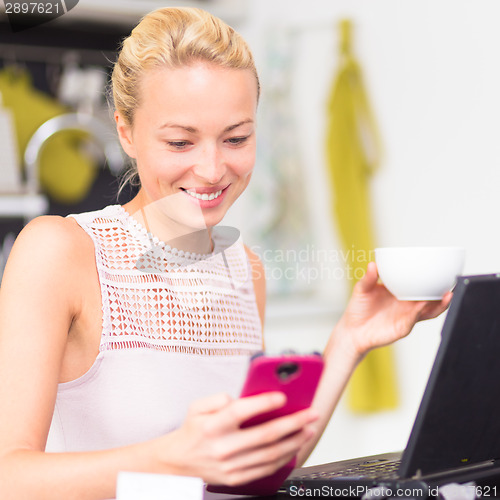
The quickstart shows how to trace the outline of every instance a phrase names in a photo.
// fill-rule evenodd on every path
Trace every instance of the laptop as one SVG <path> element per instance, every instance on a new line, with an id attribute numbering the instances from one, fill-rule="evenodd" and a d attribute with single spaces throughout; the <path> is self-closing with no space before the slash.
<path id="1" fill-rule="evenodd" d="M 444 484 L 488 481 L 500 478 L 500 274 L 458 277 L 450 307 L 443 325 L 441 342 L 404 452 L 390 453 L 295 469 L 279 491 L 290 496 L 324 496 L 369 497 L 368 492 L 378 490 L 382 499 L 392 495 L 383 495 L 384 490 L 394 496 L 420 498 L 436 496 L 437 488 Z M 486 485 L 483 496 L 500 497 L 500 487 Z"/>

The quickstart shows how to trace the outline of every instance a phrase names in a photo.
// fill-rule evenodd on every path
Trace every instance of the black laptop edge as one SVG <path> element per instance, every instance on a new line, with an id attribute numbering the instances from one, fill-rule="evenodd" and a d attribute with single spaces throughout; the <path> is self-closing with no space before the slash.
<path id="1" fill-rule="evenodd" d="M 295 469 L 283 485 L 279 493 L 288 496 L 304 496 L 308 490 L 321 496 L 360 497 L 370 488 L 387 488 L 391 491 L 413 491 L 416 498 L 425 498 L 432 496 L 433 490 L 440 486 L 453 482 L 462 483 L 473 481 L 480 484 L 488 479 L 500 477 L 500 462 L 493 457 L 486 460 L 467 464 L 451 469 L 422 473 L 407 474 L 415 447 L 415 442 L 420 434 L 421 428 L 433 396 L 433 391 L 452 338 L 452 333 L 461 314 L 464 300 L 470 284 L 488 288 L 488 283 L 493 283 L 499 294 L 498 307 L 499 323 L 500 325 L 500 274 L 458 276 L 453 298 L 442 329 L 442 338 L 407 445 L 404 451 L 373 455 Z M 384 479 L 372 479 L 361 476 L 345 476 L 323 479 L 322 473 L 336 469 L 341 470 L 364 463 L 368 465 L 376 461 L 392 461 L 401 458 L 401 464 L 398 478 Z M 500 487 L 497 492 L 500 496 Z"/>

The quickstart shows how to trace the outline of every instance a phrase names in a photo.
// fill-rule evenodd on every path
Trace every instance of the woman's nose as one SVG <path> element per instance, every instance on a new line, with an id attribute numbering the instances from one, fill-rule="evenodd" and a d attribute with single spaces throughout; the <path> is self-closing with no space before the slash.
<path id="1" fill-rule="evenodd" d="M 216 184 L 221 180 L 225 173 L 226 169 L 225 162 L 223 156 L 216 146 L 207 146 L 200 151 L 200 155 L 193 169 L 194 174 L 203 181 L 209 184 Z"/>

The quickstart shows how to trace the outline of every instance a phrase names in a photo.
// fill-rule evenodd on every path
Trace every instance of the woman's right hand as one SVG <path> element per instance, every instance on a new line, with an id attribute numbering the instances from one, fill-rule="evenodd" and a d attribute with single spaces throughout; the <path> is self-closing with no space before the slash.
<path id="1" fill-rule="evenodd" d="M 289 462 L 315 433 L 313 423 L 317 418 L 317 413 L 313 409 L 308 409 L 247 428 L 241 428 L 241 424 L 251 418 L 281 407 L 285 404 L 286 398 L 283 393 L 273 392 L 234 400 L 225 394 L 218 394 L 196 401 L 191 405 L 184 423 L 180 428 L 164 437 L 168 442 L 168 446 L 162 445 L 161 460 L 170 470 L 182 475 L 196 476 L 211 484 L 240 485 L 269 475 Z"/>

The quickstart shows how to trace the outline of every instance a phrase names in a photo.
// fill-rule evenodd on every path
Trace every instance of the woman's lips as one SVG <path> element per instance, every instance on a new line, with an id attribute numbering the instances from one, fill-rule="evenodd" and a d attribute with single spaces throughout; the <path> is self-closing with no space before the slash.
<path id="1" fill-rule="evenodd" d="M 209 189 L 205 188 L 195 189 L 183 189 L 184 192 L 196 203 L 202 208 L 212 208 L 217 206 L 221 203 L 224 198 L 228 186 L 222 188 L 216 189 Z"/>

